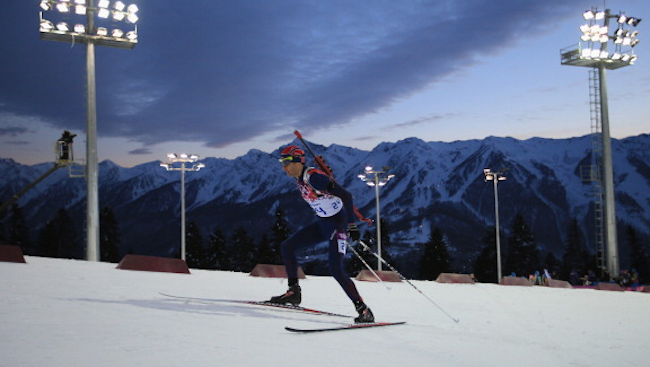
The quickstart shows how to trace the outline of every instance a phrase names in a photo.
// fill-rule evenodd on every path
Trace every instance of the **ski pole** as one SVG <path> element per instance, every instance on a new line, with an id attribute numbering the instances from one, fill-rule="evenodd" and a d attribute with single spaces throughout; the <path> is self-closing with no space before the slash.
<path id="1" fill-rule="evenodd" d="M 461 321 L 458 319 L 453 317 L 434 301 L 424 293 L 411 282 L 391 265 L 380 256 L 372 251 L 363 241 L 359 240 L 359 242 L 365 250 L 369 252 L 388 267 L 392 271 L 396 273 L 402 280 L 406 282 L 423 296 L 432 304 L 436 307 L 448 317 L 456 323 L 458 323 Z"/>
<path id="2" fill-rule="evenodd" d="M 354 254 L 363 264 L 373 275 L 387 290 L 391 290 L 390 289 L 385 283 L 378 275 L 369 265 L 363 258 L 354 248 L 353 246 L 349 246 L 350 249 Z"/>

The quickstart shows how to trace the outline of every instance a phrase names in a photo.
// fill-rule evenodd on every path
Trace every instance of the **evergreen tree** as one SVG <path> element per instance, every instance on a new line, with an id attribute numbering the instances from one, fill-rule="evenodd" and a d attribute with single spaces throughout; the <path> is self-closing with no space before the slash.
<path id="1" fill-rule="evenodd" d="M 15 203 L 12 206 L 11 211 L 9 231 L 8 245 L 19 246 L 25 254 L 31 254 L 31 244 L 28 227 L 21 208 Z"/>
<path id="2" fill-rule="evenodd" d="M 562 279 L 570 280 L 573 284 L 577 282 L 579 277 L 585 274 L 586 270 L 586 255 L 578 221 L 574 218 L 572 220 L 568 230 L 568 235 L 564 254 L 563 254 L 560 275 Z"/>
<path id="3" fill-rule="evenodd" d="M 276 213 L 276 220 L 271 230 L 271 235 L 269 244 L 270 248 L 268 264 L 282 264 L 283 260 L 281 255 L 280 246 L 283 241 L 290 237 L 291 231 L 287 221 L 284 218 L 282 210 L 278 210 Z"/>
<path id="4" fill-rule="evenodd" d="M 496 230 L 495 226 L 489 226 L 487 229 L 483 239 L 484 246 L 474 262 L 474 274 L 477 280 L 481 282 L 492 283 L 498 283 L 496 247 L 496 238 L 495 236 Z"/>
<path id="5" fill-rule="evenodd" d="M 424 245 L 424 250 L 419 262 L 419 279 L 428 280 L 435 280 L 438 276 L 441 273 L 450 271 L 450 261 L 448 247 L 439 228 L 435 228 L 431 233 L 428 240 Z"/>
<path id="6" fill-rule="evenodd" d="M 4 216 L 6 212 L 2 211 L 4 212 L 0 212 L 0 243 L 1 245 L 5 245 L 7 243 L 6 234 L 6 230 L 5 225 Z"/>
<path id="7" fill-rule="evenodd" d="M 36 250 L 34 255 L 45 257 L 58 257 L 59 250 L 58 247 L 58 238 L 59 234 L 56 225 L 53 221 L 48 221 L 45 225 L 39 232 L 37 246 Z"/>
<path id="8" fill-rule="evenodd" d="M 512 228 L 511 235 L 508 239 L 509 250 L 506 262 L 506 273 L 514 273 L 520 276 L 526 276 L 532 274 L 536 271 L 540 270 L 541 264 L 540 257 L 540 253 L 535 242 L 534 237 L 529 227 L 521 214 L 517 214 L 514 220 Z"/>
<path id="9" fill-rule="evenodd" d="M 120 255 L 119 251 L 120 243 L 120 239 L 118 225 L 113 211 L 109 206 L 105 206 L 100 213 L 100 260 L 104 262 L 116 263 L 120 261 Z"/>
<path id="10" fill-rule="evenodd" d="M 206 267 L 205 260 L 206 257 L 201 232 L 196 222 L 192 221 L 188 225 L 186 231 L 186 260 L 188 267 L 193 268 L 202 269 Z"/>
<path id="11" fill-rule="evenodd" d="M 255 262 L 263 264 L 272 264 L 279 265 L 278 260 L 277 251 L 275 251 L 267 234 L 263 234 L 256 252 L 254 258 Z"/>
<path id="12" fill-rule="evenodd" d="M 557 259 L 553 253 L 549 252 L 548 252 L 543 263 L 544 269 L 548 270 L 549 274 L 554 278 L 557 278 L 560 272 L 562 266 L 561 262 Z"/>
<path id="13" fill-rule="evenodd" d="M 230 250 L 232 265 L 232 270 L 240 272 L 250 272 L 254 266 L 253 254 L 255 251 L 255 247 L 253 239 L 249 237 L 246 231 L 243 227 L 238 227 L 235 231 L 231 238 Z"/>
<path id="14" fill-rule="evenodd" d="M 641 284 L 647 284 L 650 280 L 650 259 L 646 250 L 637 235 L 637 232 L 634 227 L 628 225 L 626 229 L 626 240 L 627 244 L 631 250 L 630 257 L 631 270 L 637 272 L 639 277 L 638 282 Z"/>
<path id="15" fill-rule="evenodd" d="M 60 208 L 52 221 L 51 219 L 41 231 L 39 235 L 39 255 L 60 258 L 74 258 L 79 259 L 83 258 L 82 252 L 82 248 L 79 243 L 74 224 L 66 209 Z"/>
<path id="16" fill-rule="evenodd" d="M 227 270 L 232 270 L 229 259 L 226 255 L 226 239 L 223 233 L 219 228 L 215 228 L 210 235 L 205 257 L 206 261 L 206 268 L 210 269 Z"/>
<path id="17" fill-rule="evenodd" d="M 74 223 L 67 209 L 62 208 L 57 213 L 55 220 L 57 226 L 60 230 L 61 249 L 61 257 L 80 259 L 85 258 L 83 248 L 80 243 Z"/>

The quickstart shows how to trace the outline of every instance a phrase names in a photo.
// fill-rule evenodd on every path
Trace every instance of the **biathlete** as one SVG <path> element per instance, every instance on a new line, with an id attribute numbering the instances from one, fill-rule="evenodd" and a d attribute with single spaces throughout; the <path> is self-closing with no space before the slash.
<path id="1" fill-rule="evenodd" d="M 298 280 L 296 251 L 307 246 L 313 246 L 324 241 L 328 241 L 328 263 L 331 274 L 338 282 L 353 303 L 359 316 L 354 319 L 358 323 L 367 323 L 374 322 L 374 317 L 369 307 L 365 304 L 354 283 L 344 269 L 344 259 L 347 247 L 348 236 L 355 241 L 359 240 L 359 232 L 355 223 L 353 199 L 351 194 L 322 171 L 306 165 L 305 151 L 297 146 L 292 145 L 281 150 L 281 156 L 279 160 L 286 174 L 296 179 L 298 187 L 303 199 L 309 204 L 318 217 L 317 221 L 301 229 L 291 236 L 281 244 L 281 252 L 287 272 L 289 288 L 286 293 L 271 298 L 270 302 L 275 303 L 299 305 L 301 301 L 301 290 Z"/>

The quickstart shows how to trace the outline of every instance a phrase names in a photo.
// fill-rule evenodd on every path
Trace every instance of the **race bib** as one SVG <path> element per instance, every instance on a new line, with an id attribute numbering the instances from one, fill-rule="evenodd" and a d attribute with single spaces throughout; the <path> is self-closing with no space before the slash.
<path id="1" fill-rule="evenodd" d="M 299 189 L 303 198 L 310 206 L 315 213 L 320 217 L 330 217 L 340 212 L 343 207 L 342 199 L 336 196 L 329 194 L 319 194 L 312 189 L 310 185 L 303 183 L 299 183 Z"/>
<path id="2" fill-rule="evenodd" d="M 338 246 L 338 252 L 342 254 L 346 254 L 347 242 L 347 235 L 343 232 L 338 232 L 336 235 L 337 242 Z"/>
<path id="3" fill-rule="evenodd" d="M 330 217 L 336 214 L 340 211 L 343 206 L 342 200 L 338 197 L 330 195 L 324 195 L 313 200 L 309 200 L 307 201 L 316 214 L 320 217 Z"/>

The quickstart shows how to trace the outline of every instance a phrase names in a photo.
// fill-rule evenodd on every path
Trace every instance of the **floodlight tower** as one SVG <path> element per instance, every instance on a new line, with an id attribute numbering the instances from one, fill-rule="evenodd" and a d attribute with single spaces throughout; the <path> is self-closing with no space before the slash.
<path id="1" fill-rule="evenodd" d="M 368 186 L 375 187 L 376 201 L 376 233 L 378 249 L 378 270 L 382 271 L 382 265 L 381 258 L 382 254 L 381 249 L 381 232 L 380 211 L 379 188 L 386 185 L 395 175 L 391 174 L 387 175 L 387 171 L 392 167 L 385 167 L 381 170 L 374 170 L 372 166 L 366 166 L 363 174 L 358 175 L 358 178 L 365 182 Z"/>
<path id="2" fill-rule="evenodd" d="M 633 47 L 640 41 L 636 38 L 639 31 L 633 31 L 628 26 L 636 27 L 641 19 L 627 16 L 624 12 L 613 16 L 608 8 L 603 12 L 593 8 L 583 13 L 583 18 L 589 22 L 579 27 L 582 33 L 581 42 L 561 50 L 561 64 L 565 65 L 587 67 L 592 68 L 595 81 L 597 85 L 594 104 L 598 106 L 600 110 L 595 118 L 599 120 L 602 152 L 593 152 L 600 155 L 593 180 L 601 183 L 604 190 L 604 221 L 603 225 L 607 260 L 606 268 L 611 279 L 619 275 L 619 261 L 617 239 L 612 153 L 609 120 L 606 75 L 606 69 L 613 70 L 623 67 L 633 65 L 637 58 L 633 51 Z M 616 19 L 617 25 L 616 29 L 610 29 L 610 19 Z M 610 40 L 613 52 L 609 53 Z"/>
<path id="3" fill-rule="evenodd" d="M 180 154 L 171 153 L 167 155 L 169 162 L 167 163 L 163 162 L 159 165 L 169 171 L 181 171 L 181 258 L 184 262 L 186 259 L 186 241 L 185 218 L 185 171 L 198 171 L 206 166 L 202 163 L 194 163 L 199 159 L 199 155 L 191 154 L 189 155 L 184 153 Z M 187 167 L 185 163 L 193 163 L 192 167 Z M 174 163 L 180 163 L 180 167 L 174 167 Z"/>
<path id="4" fill-rule="evenodd" d="M 86 256 L 88 261 L 99 261 L 99 211 L 98 188 L 98 169 L 96 113 L 95 56 L 94 45 L 128 49 L 133 49 L 138 41 L 137 28 L 135 24 L 138 20 L 138 7 L 134 4 L 127 6 L 121 1 L 114 1 L 112 7 L 109 0 L 41 0 L 40 5 L 40 39 L 86 45 L 86 78 L 87 82 L 86 95 L 87 107 L 86 168 L 87 190 L 87 241 Z M 125 21 L 130 29 L 126 32 L 120 28 L 114 28 L 115 24 Z M 97 20 L 101 26 L 95 25 Z"/>
<path id="5" fill-rule="evenodd" d="M 498 189 L 498 185 L 499 181 L 503 181 L 507 179 L 502 172 L 492 172 L 490 168 L 485 168 L 483 171 L 485 177 L 485 181 L 493 181 L 494 196 L 495 208 L 495 225 L 496 247 L 497 275 L 497 283 L 500 283 L 502 278 L 502 264 L 501 257 L 500 234 L 499 212 Z"/>

